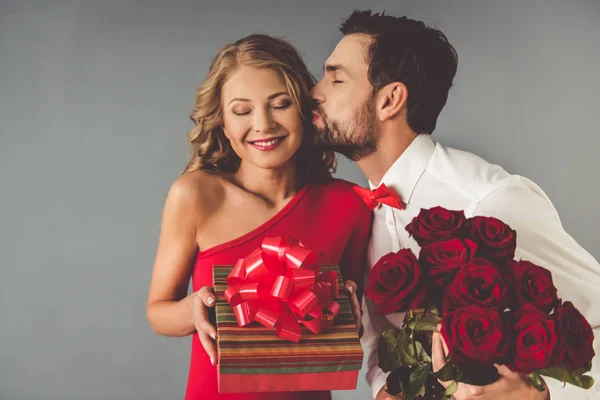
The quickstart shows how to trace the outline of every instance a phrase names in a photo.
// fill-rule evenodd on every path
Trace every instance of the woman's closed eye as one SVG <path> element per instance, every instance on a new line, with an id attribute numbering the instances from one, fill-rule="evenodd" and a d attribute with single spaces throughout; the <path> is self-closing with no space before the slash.
<path id="1" fill-rule="evenodd" d="M 236 115 L 241 116 L 247 115 L 252 111 L 248 108 L 235 108 L 231 111 Z"/>
<path id="2" fill-rule="evenodd" d="M 274 109 L 279 109 L 277 110 L 286 109 L 292 105 L 291 101 L 287 100 L 285 101 L 280 102 L 273 104 L 271 107 Z"/>
<path id="3" fill-rule="evenodd" d="M 273 109 L 279 110 L 283 110 L 289 108 L 292 104 L 293 103 L 289 100 L 284 100 L 286 101 L 280 101 L 269 106 Z M 250 114 L 252 111 L 252 109 L 246 106 L 247 107 L 234 107 L 232 110 L 233 113 L 238 116 L 244 116 Z"/>

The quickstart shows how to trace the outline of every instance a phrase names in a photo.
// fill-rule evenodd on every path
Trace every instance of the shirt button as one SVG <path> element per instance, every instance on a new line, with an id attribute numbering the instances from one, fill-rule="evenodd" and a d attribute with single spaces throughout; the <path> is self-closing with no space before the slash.
<path id="1" fill-rule="evenodd" d="M 387 221 L 388 225 L 393 226 L 394 226 L 394 221 L 390 219 L 390 220 Z"/>

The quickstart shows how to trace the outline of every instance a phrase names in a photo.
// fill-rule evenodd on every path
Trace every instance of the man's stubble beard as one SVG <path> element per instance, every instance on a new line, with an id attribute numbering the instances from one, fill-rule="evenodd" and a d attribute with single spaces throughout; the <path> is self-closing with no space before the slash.
<path id="1" fill-rule="evenodd" d="M 340 122 L 329 120 L 321 108 L 318 111 L 323 123 L 323 128 L 316 128 L 315 140 L 317 145 L 333 150 L 356 162 L 374 153 L 377 149 L 377 142 L 375 138 L 375 121 L 372 98 L 369 98 L 358 110 L 352 120 Z"/>

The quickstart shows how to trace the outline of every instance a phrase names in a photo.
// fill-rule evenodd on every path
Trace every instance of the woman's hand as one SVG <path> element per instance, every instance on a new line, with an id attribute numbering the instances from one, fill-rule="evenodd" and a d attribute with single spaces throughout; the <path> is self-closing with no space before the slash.
<path id="1" fill-rule="evenodd" d="M 359 336 L 362 336 L 362 322 L 361 307 L 357 295 L 357 287 L 356 283 L 350 280 L 344 281 L 344 291 L 348 298 L 354 318 Z"/>
<path id="2" fill-rule="evenodd" d="M 211 321 L 210 314 L 214 312 L 214 307 L 216 303 L 216 298 L 213 289 L 208 286 L 204 286 L 192 295 L 192 316 L 195 328 L 198 334 L 199 339 L 202 345 L 209 357 L 213 366 L 217 365 L 217 355 L 216 344 L 217 332 L 215 327 Z"/>

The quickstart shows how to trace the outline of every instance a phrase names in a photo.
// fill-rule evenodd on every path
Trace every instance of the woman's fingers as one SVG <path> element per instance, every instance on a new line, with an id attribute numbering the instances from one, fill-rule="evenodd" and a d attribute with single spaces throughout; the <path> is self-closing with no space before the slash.
<path id="1" fill-rule="evenodd" d="M 357 287 L 356 283 L 350 280 L 344 281 L 345 292 L 349 300 L 352 312 L 357 326 L 357 330 L 361 333 L 362 329 L 361 307 L 357 295 Z"/>
<path id="2" fill-rule="evenodd" d="M 213 366 L 217 365 L 217 353 L 216 348 L 212 339 L 205 333 L 201 331 L 198 331 L 198 336 L 201 343 L 206 352 L 210 359 Z"/>
<path id="3" fill-rule="evenodd" d="M 212 288 L 205 286 L 195 293 L 193 297 L 193 312 L 194 324 L 198 334 L 201 343 L 206 352 L 209 356 L 214 366 L 217 361 L 217 353 L 215 341 L 217 337 L 217 331 L 215 327 L 211 322 L 210 317 L 210 313 L 216 302 L 216 298 Z"/>

